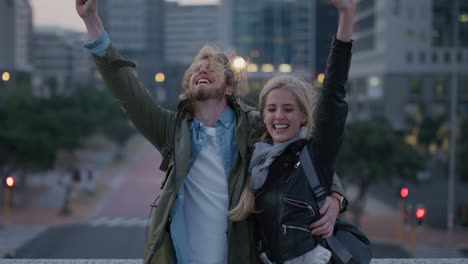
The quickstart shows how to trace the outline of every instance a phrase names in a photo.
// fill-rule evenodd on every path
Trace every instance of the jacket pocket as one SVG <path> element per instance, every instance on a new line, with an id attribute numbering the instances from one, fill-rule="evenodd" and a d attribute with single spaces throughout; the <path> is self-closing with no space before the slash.
<path id="1" fill-rule="evenodd" d="M 308 210 L 312 217 L 316 216 L 316 212 L 315 211 L 311 205 L 304 201 L 299 200 L 285 197 L 282 198 L 282 200 L 287 204 L 296 207 L 302 208 Z"/>
<path id="2" fill-rule="evenodd" d="M 311 231 L 308 228 L 297 226 L 282 224 L 281 226 L 282 230 L 282 234 L 285 235 L 290 231 L 296 231 L 309 233 Z"/>

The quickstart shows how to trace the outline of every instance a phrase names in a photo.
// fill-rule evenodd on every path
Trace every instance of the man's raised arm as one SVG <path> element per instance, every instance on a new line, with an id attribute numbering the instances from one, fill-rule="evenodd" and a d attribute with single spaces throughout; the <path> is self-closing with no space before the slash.
<path id="1" fill-rule="evenodd" d="M 121 104 L 122 108 L 138 130 L 159 150 L 161 151 L 171 139 L 175 121 L 175 113 L 159 106 L 151 95 L 143 86 L 136 77 L 133 70 L 136 66 L 133 62 L 124 59 L 112 46 L 97 12 L 98 4 L 99 0 L 75 0 L 77 13 L 83 20 L 86 26 L 89 40 L 84 43 L 84 50 L 88 53 L 92 54 L 97 67 L 112 94 L 117 100 Z"/>
<path id="2" fill-rule="evenodd" d="M 97 13 L 98 0 L 76 0 L 76 9 L 78 14 L 83 20 L 86 26 L 89 40 L 96 40 L 104 31 L 104 27 Z"/>

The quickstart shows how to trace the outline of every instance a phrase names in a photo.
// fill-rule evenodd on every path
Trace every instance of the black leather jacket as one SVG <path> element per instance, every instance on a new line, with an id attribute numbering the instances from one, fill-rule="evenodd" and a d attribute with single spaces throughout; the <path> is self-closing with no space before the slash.
<path id="1" fill-rule="evenodd" d="M 303 146 L 307 144 L 308 149 L 321 184 L 328 192 L 331 185 L 335 168 L 336 157 L 343 138 L 343 133 L 348 111 L 348 107 L 345 98 L 345 85 L 347 81 L 351 58 L 352 43 L 348 43 L 333 39 L 327 65 L 326 76 L 321 90 L 317 113 L 315 130 L 310 140 L 300 140 L 290 144 L 280 156 L 270 165 L 269 172 L 266 182 L 256 193 L 256 209 L 260 212 L 255 215 L 263 251 L 265 250 L 270 260 L 280 263 L 297 257 L 315 248 L 320 239 L 311 235 L 309 225 L 320 218 L 313 193 L 310 188 L 299 160 L 299 154 Z"/>

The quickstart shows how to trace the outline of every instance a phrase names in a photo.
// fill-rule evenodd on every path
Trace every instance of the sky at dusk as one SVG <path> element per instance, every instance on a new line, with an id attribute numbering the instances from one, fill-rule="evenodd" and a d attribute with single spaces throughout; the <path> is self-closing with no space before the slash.
<path id="1" fill-rule="evenodd" d="M 75 0 L 30 0 L 33 10 L 33 20 L 35 26 L 60 26 L 60 27 L 73 29 L 79 31 L 85 31 L 85 27 L 81 19 L 75 12 Z M 217 3 L 217 0 L 178 0 L 183 4 L 210 4 Z"/>

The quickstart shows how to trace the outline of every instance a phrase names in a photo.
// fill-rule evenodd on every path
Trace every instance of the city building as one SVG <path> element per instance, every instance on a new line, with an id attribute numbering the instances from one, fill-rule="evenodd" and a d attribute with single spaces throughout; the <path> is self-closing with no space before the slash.
<path id="1" fill-rule="evenodd" d="M 223 0 L 221 3 L 220 12 L 223 19 L 219 32 L 222 48 L 233 47 L 242 57 L 247 57 L 250 63 L 257 65 L 251 68 L 251 72 L 288 72 L 293 71 L 306 72 L 310 79 L 315 79 L 316 75 L 324 71 L 330 43 L 333 36 L 336 32 L 338 19 L 336 8 L 327 1 L 321 0 L 299 0 L 295 1 L 277 0 L 262 0 L 258 1 L 238 0 Z"/>
<path id="2" fill-rule="evenodd" d="M 218 5 L 181 5 L 176 2 L 166 2 L 165 6 L 166 26 L 166 35 L 164 48 L 167 63 L 190 65 L 194 57 L 203 46 L 207 44 L 213 45 L 219 47 L 218 22 Z"/>
<path id="3" fill-rule="evenodd" d="M 130 59 L 138 65 L 135 70 L 138 75 L 140 80 L 148 89 L 152 90 L 156 89 L 155 74 L 160 72 L 164 62 L 164 0 L 101 0 L 98 12 L 112 43 L 126 59 Z"/>
<path id="4" fill-rule="evenodd" d="M 355 44 L 349 84 L 350 119 L 366 119 L 376 116 L 381 116 L 389 119 L 396 130 L 404 130 L 408 128 L 408 120 L 419 120 L 423 114 L 448 116 L 450 108 L 450 96 L 452 88 L 458 86 L 457 102 L 458 114 L 468 114 L 468 1 L 458 0 L 414 0 L 410 1 L 396 0 L 392 1 L 382 0 L 360 0 L 357 4 L 357 13 L 355 23 Z"/>
<path id="5" fill-rule="evenodd" d="M 52 94 L 68 94 L 75 88 L 80 85 L 90 84 L 92 73 L 91 58 L 82 51 L 82 44 L 86 37 L 85 33 L 76 32 L 55 27 L 39 27 L 35 29 L 33 41 L 33 62 L 36 72 L 33 83 L 37 95 L 46 96 Z"/>
<path id="6" fill-rule="evenodd" d="M 5 0 L 0 2 L 0 30 L 2 33 L 2 41 L 0 41 L 0 74 L 2 77 L 0 84 L 8 81 L 11 82 L 25 82 L 26 86 L 30 81 L 30 75 L 32 70 L 31 59 L 32 17 L 32 9 L 28 0 Z"/>

